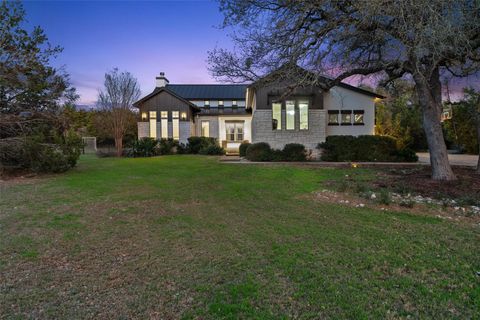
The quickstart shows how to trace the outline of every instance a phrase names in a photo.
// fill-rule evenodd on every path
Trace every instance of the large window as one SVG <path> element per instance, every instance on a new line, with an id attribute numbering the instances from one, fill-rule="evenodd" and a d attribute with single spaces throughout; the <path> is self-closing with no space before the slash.
<path id="1" fill-rule="evenodd" d="M 354 110 L 353 113 L 354 117 L 353 121 L 354 120 L 353 124 L 356 125 L 363 125 L 364 123 L 364 110 Z"/>
<path id="2" fill-rule="evenodd" d="M 272 130 L 281 130 L 282 126 L 282 122 L 281 103 L 272 103 Z"/>
<path id="3" fill-rule="evenodd" d="M 157 131 L 156 133 L 157 128 L 156 111 L 150 111 L 149 114 L 150 121 L 149 119 L 150 125 L 150 137 L 153 138 L 157 138 Z"/>
<path id="4" fill-rule="evenodd" d="M 341 125 L 351 125 L 352 123 L 352 114 L 351 110 L 342 110 L 341 113 Z"/>
<path id="5" fill-rule="evenodd" d="M 308 114 L 309 108 L 308 101 L 306 100 L 299 100 L 298 104 L 299 114 L 299 129 L 302 130 L 308 130 L 309 124 L 309 119 Z"/>
<path id="6" fill-rule="evenodd" d="M 289 130 L 294 130 L 295 128 L 295 101 L 291 100 L 287 100 L 285 106 L 286 104 L 286 129 Z"/>
<path id="7" fill-rule="evenodd" d="M 161 138 L 168 138 L 168 112 L 166 111 L 161 111 Z"/>
<path id="8" fill-rule="evenodd" d="M 201 121 L 201 136 L 203 137 L 207 137 L 211 136 L 209 134 L 209 121 Z"/>
<path id="9" fill-rule="evenodd" d="M 172 117 L 173 139 L 175 140 L 179 140 L 179 111 L 172 111 Z"/>
<path id="10" fill-rule="evenodd" d="M 236 122 L 225 122 L 226 132 L 226 140 L 229 142 L 240 142 L 244 140 L 244 122 L 240 122 L 238 121 Z"/>

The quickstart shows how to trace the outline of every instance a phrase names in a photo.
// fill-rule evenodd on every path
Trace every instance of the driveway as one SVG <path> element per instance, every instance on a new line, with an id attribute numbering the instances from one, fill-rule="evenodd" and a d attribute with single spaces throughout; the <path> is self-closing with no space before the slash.
<path id="1" fill-rule="evenodd" d="M 454 154 L 449 154 L 448 157 L 449 157 L 449 161 L 451 165 L 466 166 L 477 166 L 478 156 L 476 155 Z M 429 153 L 417 153 L 419 160 L 420 163 L 424 163 L 429 164 L 430 160 Z"/>

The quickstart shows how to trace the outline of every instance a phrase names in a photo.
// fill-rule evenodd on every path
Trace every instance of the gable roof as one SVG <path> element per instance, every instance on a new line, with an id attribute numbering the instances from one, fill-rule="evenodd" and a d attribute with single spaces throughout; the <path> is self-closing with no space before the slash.
<path id="1" fill-rule="evenodd" d="M 322 82 L 326 83 L 335 79 L 322 75 L 317 75 L 313 72 L 296 65 L 292 71 L 294 72 L 294 76 L 302 77 L 306 76 L 313 80 L 313 79 L 317 80 L 321 84 Z M 268 74 L 254 82 L 249 86 L 253 87 L 260 86 L 264 83 L 268 83 L 272 78 L 276 80 L 276 79 L 286 77 L 282 70 L 288 66 L 285 65 L 274 71 Z M 341 87 L 353 91 L 376 98 L 384 99 L 386 97 L 377 93 L 361 88 L 341 82 L 335 85 L 336 86 Z"/>
<path id="2" fill-rule="evenodd" d="M 207 100 L 212 99 L 216 100 L 221 99 L 244 100 L 246 92 L 247 84 L 167 84 L 166 88 L 180 96 L 186 99 L 194 99 Z"/>
<path id="3" fill-rule="evenodd" d="M 156 95 L 162 92 L 165 92 L 171 95 L 187 104 L 195 110 L 200 111 L 201 109 L 197 106 L 184 98 L 181 96 L 165 87 L 161 87 L 159 88 L 155 88 L 153 92 L 142 98 L 134 103 L 133 106 L 138 108 L 140 104 L 141 104 Z"/>

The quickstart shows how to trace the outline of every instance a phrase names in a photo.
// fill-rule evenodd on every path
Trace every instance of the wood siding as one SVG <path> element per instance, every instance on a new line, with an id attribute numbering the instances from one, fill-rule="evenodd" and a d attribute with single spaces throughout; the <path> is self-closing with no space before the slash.
<path id="1" fill-rule="evenodd" d="M 277 99 L 283 95 L 287 90 L 287 84 L 271 84 L 267 86 L 256 88 L 256 109 L 266 109 L 271 110 L 271 102 Z M 323 93 L 321 89 L 313 86 L 306 87 L 296 88 L 288 97 L 283 99 L 283 101 L 288 100 L 291 98 L 307 98 L 310 102 L 309 109 L 324 109 L 323 102 Z M 284 109 L 284 104 L 282 104 L 282 109 Z"/>
<path id="2" fill-rule="evenodd" d="M 172 116 L 171 111 L 187 112 L 187 117 L 186 121 L 190 121 L 192 118 L 192 108 L 186 103 L 180 99 L 169 93 L 165 91 L 162 91 L 149 99 L 141 103 L 139 107 L 140 116 L 142 112 L 157 111 L 157 121 L 160 121 L 160 111 L 168 111 L 168 121 L 171 122 L 172 120 Z"/>

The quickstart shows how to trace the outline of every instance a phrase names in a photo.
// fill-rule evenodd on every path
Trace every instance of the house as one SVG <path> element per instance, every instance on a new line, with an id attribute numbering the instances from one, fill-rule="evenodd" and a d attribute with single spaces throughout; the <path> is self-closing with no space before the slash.
<path id="1" fill-rule="evenodd" d="M 288 81 L 268 82 L 260 81 L 250 84 L 170 84 L 163 72 L 156 79 L 156 87 L 153 92 L 139 100 L 133 105 L 139 109 L 141 119 L 138 123 L 138 137 L 173 138 L 185 144 L 190 136 L 214 137 L 229 153 L 236 153 L 241 142 L 267 142 L 274 148 L 281 149 L 286 143 L 300 143 L 315 154 L 317 145 L 330 135 L 374 135 L 375 100 L 384 97 L 369 91 L 342 83 L 326 91 L 317 86 L 300 87 L 288 89 Z"/>

